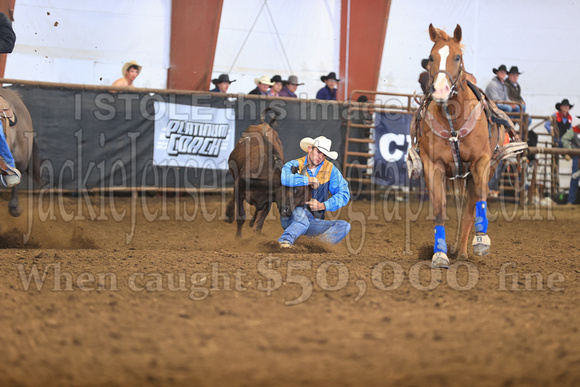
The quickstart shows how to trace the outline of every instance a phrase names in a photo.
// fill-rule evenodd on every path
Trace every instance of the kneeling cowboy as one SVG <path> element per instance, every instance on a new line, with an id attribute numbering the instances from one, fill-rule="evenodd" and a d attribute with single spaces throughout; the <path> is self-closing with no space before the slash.
<path id="1" fill-rule="evenodd" d="M 335 245 L 347 236 L 351 228 L 350 224 L 343 220 L 324 220 L 325 211 L 335 211 L 347 204 L 350 199 L 350 193 L 347 182 L 339 171 L 331 162 L 326 160 L 327 156 L 335 161 L 339 154 L 331 149 L 332 141 L 322 135 L 314 139 L 307 137 L 301 140 L 300 148 L 308 154 L 297 160 L 291 160 L 284 165 L 281 176 L 282 184 L 289 187 L 294 187 L 310 185 L 313 189 L 312 198 L 305 206 L 296 207 L 290 217 L 280 217 L 281 224 L 285 231 L 278 240 L 281 248 L 291 248 L 298 237 L 305 235 L 312 237 L 318 237 L 324 241 Z M 300 170 L 306 168 L 306 175 L 292 173 L 292 167 L 296 167 Z"/>
<path id="2" fill-rule="evenodd" d="M 0 178 L 3 184 L 10 188 L 19 185 L 21 178 L 20 172 L 16 169 L 14 158 L 8 146 L 4 131 L 10 128 L 3 128 L 2 121 L 0 121 Z M 11 53 L 13 50 L 16 38 L 15 34 L 12 28 L 12 24 L 9 18 L 4 13 L 0 13 L 0 54 Z M 1 118 L 4 118 L 5 114 L 4 112 L 0 112 Z M 3 121 L 7 123 L 8 119 Z"/>

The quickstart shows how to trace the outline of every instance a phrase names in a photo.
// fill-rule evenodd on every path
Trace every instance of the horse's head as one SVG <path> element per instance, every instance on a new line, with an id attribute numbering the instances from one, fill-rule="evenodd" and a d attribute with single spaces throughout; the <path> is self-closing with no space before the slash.
<path id="1" fill-rule="evenodd" d="M 462 53 L 460 44 L 462 32 L 458 24 L 452 38 L 444 31 L 434 28 L 431 23 L 429 26 L 429 35 L 434 44 L 429 57 L 429 70 L 431 82 L 430 91 L 432 98 L 436 103 L 441 104 L 447 102 L 461 78 L 463 67 Z"/>
<path id="2" fill-rule="evenodd" d="M 297 206 L 302 206 L 312 198 L 312 195 L 310 186 L 289 187 L 282 185 L 276 192 L 276 201 L 281 217 L 289 217 Z M 292 167 L 292 174 L 298 173 L 298 167 Z M 307 168 L 306 165 L 303 169 L 303 175 Z"/>

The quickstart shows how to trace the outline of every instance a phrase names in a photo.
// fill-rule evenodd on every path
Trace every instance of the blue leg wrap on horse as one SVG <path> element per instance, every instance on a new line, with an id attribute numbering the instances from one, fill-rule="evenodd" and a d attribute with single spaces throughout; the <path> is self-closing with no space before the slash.
<path id="1" fill-rule="evenodd" d="M 434 226 L 435 240 L 434 253 L 441 252 L 447 254 L 447 247 L 445 234 L 445 230 L 444 226 Z"/>
<path id="2" fill-rule="evenodd" d="M 487 233 L 488 224 L 487 213 L 487 203 L 484 201 L 477 201 L 476 206 L 475 231 L 479 233 Z"/>

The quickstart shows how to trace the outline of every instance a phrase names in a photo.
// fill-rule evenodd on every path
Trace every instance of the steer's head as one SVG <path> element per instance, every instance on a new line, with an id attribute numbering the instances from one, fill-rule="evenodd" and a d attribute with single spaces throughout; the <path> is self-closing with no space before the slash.
<path id="1" fill-rule="evenodd" d="M 278 208 L 282 217 L 289 217 L 297 206 L 302 206 L 312 198 L 311 188 L 309 186 L 291 187 L 282 186 L 276 190 L 275 197 Z M 292 174 L 298 173 L 298 167 L 292 167 Z M 302 170 L 306 172 L 306 167 Z"/>

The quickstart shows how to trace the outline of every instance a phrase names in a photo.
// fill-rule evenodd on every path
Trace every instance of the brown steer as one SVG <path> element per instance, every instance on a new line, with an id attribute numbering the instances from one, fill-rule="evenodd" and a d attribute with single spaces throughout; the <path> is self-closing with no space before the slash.
<path id="1" fill-rule="evenodd" d="M 276 202 L 281 215 L 287 218 L 298 205 L 302 205 L 311 198 L 309 187 L 286 187 L 281 184 L 281 173 L 284 163 L 283 149 L 277 133 L 270 125 L 264 122 L 264 115 L 273 108 L 266 108 L 262 114 L 262 124 L 248 127 L 236 144 L 229 158 L 229 168 L 234 180 L 234 195 L 228 204 L 226 212 L 226 222 L 231 223 L 234 219 L 234 213 L 237 221 L 237 232 L 236 237 L 241 237 L 241 230 L 245 220 L 244 200 L 255 207 L 256 211 L 250 223 L 250 227 L 254 227 L 255 232 L 260 233 L 265 219 L 270 210 L 272 202 Z M 274 123 L 275 117 L 270 123 Z"/>

